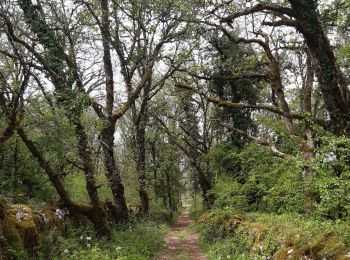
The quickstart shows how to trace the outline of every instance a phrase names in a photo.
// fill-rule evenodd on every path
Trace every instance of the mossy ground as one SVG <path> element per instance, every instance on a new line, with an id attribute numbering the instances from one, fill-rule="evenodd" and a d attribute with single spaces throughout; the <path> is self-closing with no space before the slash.
<path id="1" fill-rule="evenodd" d="M 201 233 L 201 242 L 207 254 L 209 259 L 274 259 L 278 260 L 287 259 L 350 259 L 350 240 L 349 223 L 320 220 L 305 217 L 301 215 L 287 214 L 282 215 L 257 213 L 246 213 L 238 217 L 233 209 L 215 209 L 198 216 L 194 228 Z"/>

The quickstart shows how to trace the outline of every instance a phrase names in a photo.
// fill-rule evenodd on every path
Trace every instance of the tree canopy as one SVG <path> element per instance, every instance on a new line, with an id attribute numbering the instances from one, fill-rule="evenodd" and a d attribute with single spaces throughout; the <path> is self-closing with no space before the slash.
<path id="1" fill-rule="evenodd" d="M 349 88 L 350 46 L 350 2 L 346 0 L 230 1 L 124 0 L 79 0 L 75 1 L 4 0 L 0 4 L 0 257 L 13 258 L 6 221 L 6 205 L 24 204 L 34 208 L 45 203 L 68 213 L 70 220 L 92 226 L 98 236 L 111 238 L 116 226 L 125 225 L 136 216 L 144 218 L 162 210 L 171 215 L 181 207 L 185 200 L 201 198 L 205 210 L 232 208 L 238 212 L 295 213 L 324 220 L 349 221 L 350 92 Z M 35 255 L 37 245 L 25 243 L 21 246 Z"/>

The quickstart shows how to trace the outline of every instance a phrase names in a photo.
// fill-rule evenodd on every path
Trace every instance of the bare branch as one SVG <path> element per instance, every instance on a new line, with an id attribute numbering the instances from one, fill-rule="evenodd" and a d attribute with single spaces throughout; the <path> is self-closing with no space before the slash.
<path id="1" fill-rule="evenodd" d="M 185 84 L 179 83 L 175 85 L 177 88 L 190 90 L 204 97 L 208 101 L 212 103 L 221 107 L 228 107 L 238 109 L 250 109 L 265 110 L 285 117 L 294 119 L 298 119 L 300 120 L 305 118 L 304 116 L 296 114 L 292 114 L 286 113 L 271 106 L 265 105 L 254 105 L 243 103 L 236 103 L 228 101 L 225 101 L 211 97 L 209 97 L 203 92 L 195 88 Z"/>
<path id="2" fill-rule="evenodd" d="M 229 130 L 234 131 L 251 140 L 255 142 L 256 144 L 264 146 L 269 148 L 273 154 L 274 155 L 281 158 L 290 157 L 294 158 L 292 155 L 284 153 L 278 150 L 275 145 L 267 141 L 251 135 L 231 125 L 225 123 L 219 122 L 219 126 L 220 125 Z"/>
<path id="3" fill-rule="evenodd" d="M 271 11 L 280 14 L 284 14 L 289 16 L 294 17 L 296 16 L 295 12 L 292 9 L 284 7 L 277 5 L 270 4 L 258 3 L 257 5 L 232 14 L 228 16 L 221 18 L 220 22 L 225 23 L 230 23 L 235 19 L 239 17 L 259 12 L 267 11 Z"/>

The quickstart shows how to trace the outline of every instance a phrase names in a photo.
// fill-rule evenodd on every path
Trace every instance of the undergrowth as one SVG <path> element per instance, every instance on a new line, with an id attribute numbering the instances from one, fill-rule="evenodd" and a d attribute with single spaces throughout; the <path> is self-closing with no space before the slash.
<path id="1" fill-rule="evenodd" d="M 306 217 L 299 214 L 282 214 L 280 215 L 272 213 L 246 213 L 241 215 L 237 215 L 235 209 L 220 209 L 216 208 L 208 212 L 202 212 L 195 210 L 191 215 L 197 217 L 193 228 L 200 233 L 200 242 L 207 254 L 209 259 L 273 259 L 281 260 L 284 259 L 350 259 L 350 242 L 349 223 L 342 221 L 332 221 L 320 220 Z"/>
<path id="2" fill-rule="evenodd" d="M 158 224 L 152 220 L 148 220 L 136 221 L 128 222 L 128 224 L 116 227 L 112 234 L 112 238 L 108 240 L 99 238 L 95 236 L 93 230 L 87 229 L 74 229 L 64 236 L 61 234 L 53 231 L 45 235 L 38 255 L 38 259 L 85 259 L 89 260 L 100 259 L 136 259 L 134 260 L 152 259 L 156 253 L 160 251 L 164 246 L 164 237 L 168 230 L 168 226 L 166 223 Z"/>

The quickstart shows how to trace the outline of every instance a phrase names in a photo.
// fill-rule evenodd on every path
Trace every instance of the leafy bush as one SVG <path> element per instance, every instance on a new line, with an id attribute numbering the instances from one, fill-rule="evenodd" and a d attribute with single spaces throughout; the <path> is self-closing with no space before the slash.
<path id="1" fill-rule="evenodd" d="M 234 208 L 238 211 L 259 211 L 280 213 L 287 212 L 302 212 L 304 209 L 304 196 L 305 192 L 304 182 L 302 178 L 302 169 L 300 165 L 297 161 L 272 157 L 269 151 L 264 148 L 253 145 L 249 145 L 244 149 L 238 152 L 234 149 L 228 152 L 230 156 L 223 157 L 222 161 L 232 166 L 235 165 L 236 169 L 216 164 L 216 171 L 222 173 L 218 177 L 214 187 L 214 192 L 217 198 L 216 206 L 221 208 L 230 207 Z M 222 155 L 222 147 L 219 146 L 212 152 L 212 155 Z M 212 160 L 216 160 L 215 156 Z"/>
<path id="2" fill-rule="evenodd" d="M 316 212 L 319 216 L 334 219 L 349 219 L 350 215 L 350 155 L 350 139 L 343 137 L 328 136 L 319 139 L 319 143 L 323 144 L 317 149 L 317 152 L 313 171 L 313 186 L 312 184 L 313 192 L 317 195 L 316 208 Z"/>

